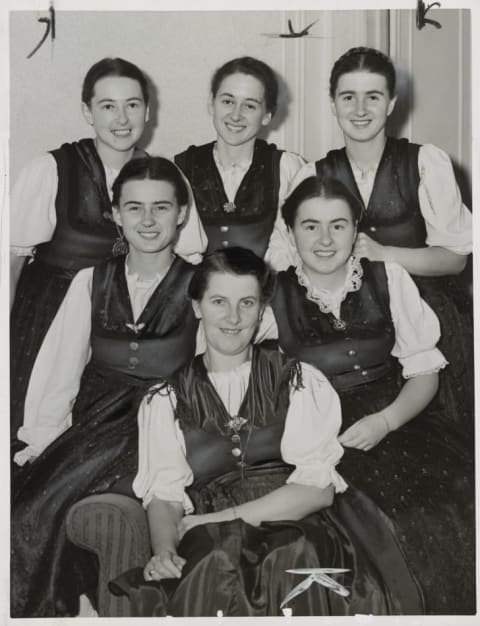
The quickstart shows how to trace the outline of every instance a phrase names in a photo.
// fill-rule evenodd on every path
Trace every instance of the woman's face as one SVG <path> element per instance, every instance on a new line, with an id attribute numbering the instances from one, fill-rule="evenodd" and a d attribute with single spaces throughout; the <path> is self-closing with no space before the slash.
<path id="1" fill-rule="evenodd" d="M 184 220 L 186 207 L 180 207 L 177 201 L 175 190 L 172 184 L 166 181 L 145 179 L 146 180 L 128 180 L 123 184 L 120 195 L 119 206 L 113 208 L 113 215 L 116 223 L 122 227 L 124 235 L 129 244 L 130 253 L 157 253 L 173 246 L 176 240 L 178 227 Z"/>
<path id="2" fill-rule="evenodd" d="M 328 199 L 320 197 L 314 197 L 304 201 L 299 205 L 293 226 L 291 231 L 306 274 L 310 277 L 321 276 L 344 277 L 344 267 L 352 251 L 356 235 L 356 225 L 353 220 L 349 205 L 342 199 Z"/>
<path id="3" fill-rule="evenodd" d="M 347 139 L 358 142 L 368 142 L 381 134 L 384 135 L 386 122 L 394 107 L 396 99 L 390 97 L 386 79 L 383 75 L 361 70 L 340 75 L 334 97 L 331 101 L 332 110 L 342 131 Z"/>
<path id="4" fill-rule="evenodd" d="M 229 273 L 213 272 L 209 278 L 207 288 L 199 301 L 193 301 L 193 306 L 197 318 L 202 320 L 206 337 L 207 347 L 224 356 L 235 356 L 247 351 L 251 343 L 259 322 L 263 308 L 261 301 L 260 287 L 257 278 L 251 275 L 238 275 Z"/>
<path id="5" fill-rule="evenodd" d="M 267 126 L 271 119 L 271 113 L 267 112 L 264 87 L 258 79 L 250 75 L 240 73 L 236 73 L 225 77 L 220 84 L 216 95 L 211 97 L 209 105 L 209 110 L 213 117 L 213 123 L 219 140 L 230 146 L 240 146 L 255 139 L 263 126 Z"/>
<path id="6" fill-rule="evenodd" d="M 93 95 L 89 105 L 83 103 L 83 112 L 87 122 L 93 126 L 96 136 L 99 151 L 103 150 L 119 152 L 128 152 L 137 144 L 143 132 L 148 115 L 148 111 L 140 85 L 137 81 L 127 77 L 111 76 L 106 76 L 95 83 Z"/>

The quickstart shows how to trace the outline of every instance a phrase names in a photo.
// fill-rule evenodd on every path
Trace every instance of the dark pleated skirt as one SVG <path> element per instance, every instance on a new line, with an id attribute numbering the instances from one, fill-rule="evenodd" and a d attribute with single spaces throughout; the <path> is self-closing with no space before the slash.
<path id="1" fill-rule="evenodd" d="M 91 568 L 89 556 L 69 543 L 66 536 L 65 518 L 70 506 L 85 496 L 110 490 L 118 481 L 135 475 L 137 467 L 137 410 L 144 392 L 152 381 L 143 381 L 113 372 L 96 370 L 92 365 L 88 365 L 82 377 L 80 392 L 73 410 L 73 425 L 47 448 L 34 462 L 21 468 L 15 477 L 12 498 L 11 547 L 11 612 L 14 617 L 68 616 L 78 614 L 78 595 L 95 587 L 96 567 Z"/>
<path id="2" fill-rule="evenodd" d="M 24 265 L 18 283 L 10 318 L 10 414 L 11 438 L 15 440 L 17 431 L 23 423 L 25 398 L 30 377 L 37 354 L 48 330 L 64 298 L 75 272 L 65 270 L 47 265 L 40 261 L 36 260 Z"/>

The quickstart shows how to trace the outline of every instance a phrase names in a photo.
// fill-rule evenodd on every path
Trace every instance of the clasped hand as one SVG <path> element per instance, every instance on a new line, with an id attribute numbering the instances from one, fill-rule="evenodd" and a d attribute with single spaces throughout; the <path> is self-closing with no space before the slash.
<path id="1" fill-rule="evenodd" d="M 168 578 L 180 578 L 186 560 L 180 556 L 173 550 L 164 550 L 151 558 L 144 568 L 144 578 L 148 581 L 156 581 Z M 195 526 L 207 523 L 209 520 L 209 513 L 202 515 L 187 515 L 183 517 L 178 524 L 178 537 L 180 541 L 186 532 Z"/>
<path id="2" fill-rule="evenodd" d="M 357 237 L 353 252 L 354 256 L 358 258 L 366 258 L 371 261 L 382 261 L 384 262 L 389 260 L 388 247 L 377 242 L 364 233 L 359 233 Z"/>
<path id="3" fill-rule="evenodd" d="M 364 417 L 359 420 L 347 429 L 338 439 L 343 446 L 356 448 L 365 451 L 369 451 L 381 441 L 387 435 L 389 431 L 385 415 L 381 411 Z"/>

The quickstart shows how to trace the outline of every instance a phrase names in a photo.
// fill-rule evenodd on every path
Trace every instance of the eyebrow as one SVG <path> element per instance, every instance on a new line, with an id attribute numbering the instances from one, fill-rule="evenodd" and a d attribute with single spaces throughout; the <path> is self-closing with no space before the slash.
<path id="1" fill-rule="evenodd" d="M 132 205 L 137 205 L 146 204 L 140 200 L 130 200 L 123 203 L 123 206 Z M 152 202 L 152 204 L 157 205 L 161 204 L 162 205 L 168 205 L 172 206 L 173 204 L 174 203 L 168 200 L 157 200 Z"/>
<path id="2" fill-rule="evenodd" d="M 245 98 L 245 100 L 254 102 L 261 105 L 264 102 L 261 100 L 259 100 L 255 98 L 247 97 L 249 98 Z M 222 92 L 220 95 L 220 97 L 222 97 L 226 96 L 231 98 L 235 98 L 236 97 L 232 94 L 227 92 Z"/>
<path id="3" fill-rule="evenodd" d="M 111 98 L 103 98 L 99 100 L 98 101 L 99 104 L 109 102 L 107 103 L 119 101 L 118 100 Z M 144 100 L 140 97 L 136 96 L 133 96 L 126 99 L 124 100 L 127 101 L 141 101 Z"/>
<path id="4" fill-rule="evenodd" d="M 385 91 L 374 89 L 376 90 L 369 90 L 365 92 L 368 95 L 376 94 L 380 95 L 384 95 Z M 339 96 L 345 95 L 349 95 L 353 94 L 358 93 L 357 91 L 353 90 L 344 90 L 338 93 Z"/>
<path id="5" fill-rule="evenodd" d="M 321 220 L 319 220 L 311 218 L 307 218 L 303 220 L 302 219 L 301 224 L 309 224 L 307 223 L 317 224 L 321 223 Z M 348 218 L 339 217 L 332 220 L 331 219 L 329 223 L 343 222 L 349 222 Z"/>

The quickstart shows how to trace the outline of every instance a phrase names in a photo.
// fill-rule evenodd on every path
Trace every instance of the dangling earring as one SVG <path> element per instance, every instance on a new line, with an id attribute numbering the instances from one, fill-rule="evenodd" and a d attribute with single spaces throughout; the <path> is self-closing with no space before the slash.
<path id="1" fill-rule="evenodd" d="M 120 228 L 118 224 L 115 224 L 117 229 L 118 237 L 115 241 L 112 248 L 112 253 L 114 257 L 115 257 L 127 254 L 129 250 L 128 242 L 125 240 L 124 235 Z"/>

